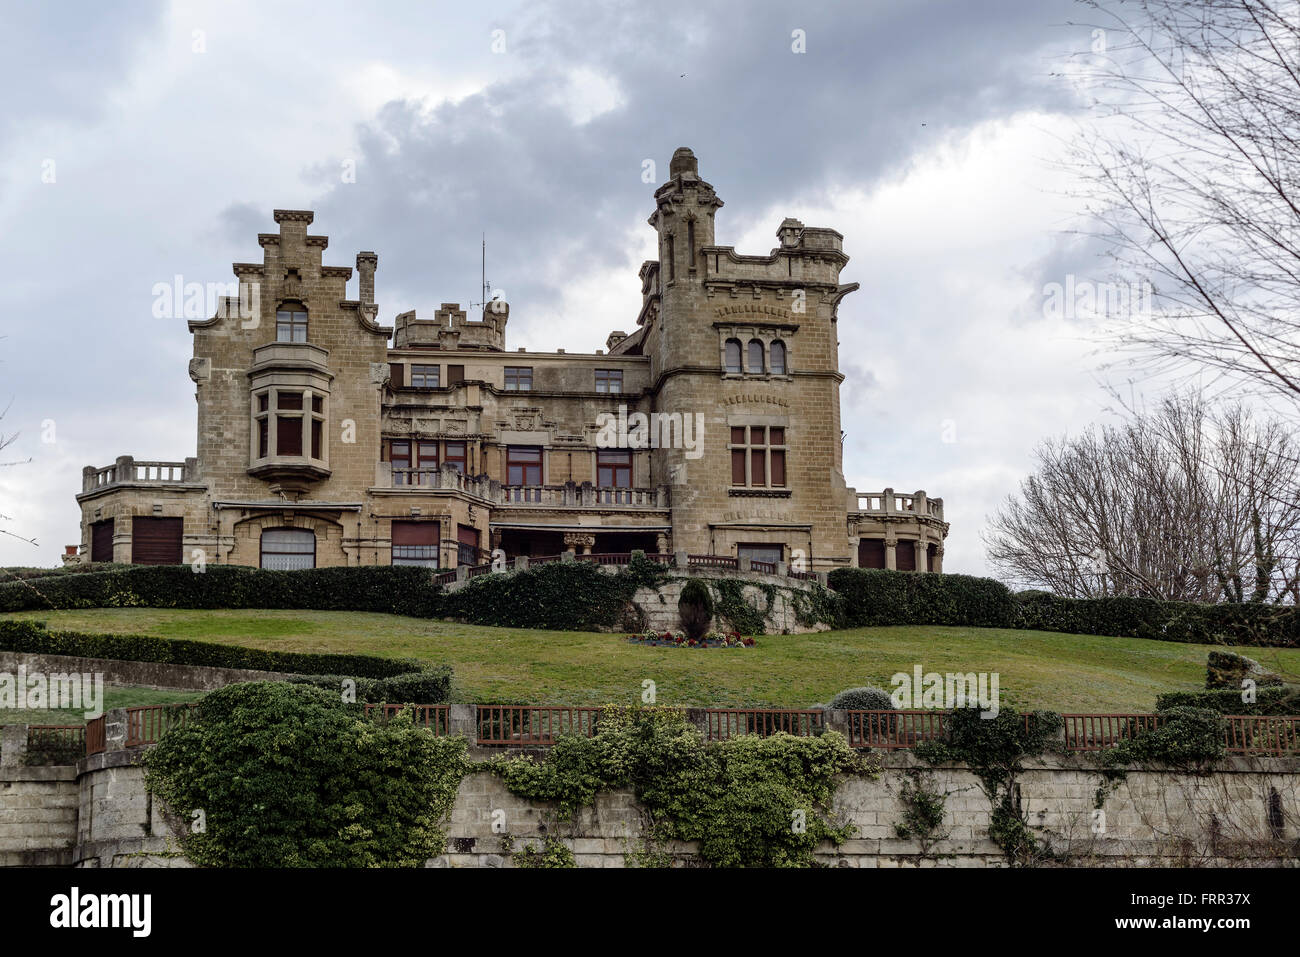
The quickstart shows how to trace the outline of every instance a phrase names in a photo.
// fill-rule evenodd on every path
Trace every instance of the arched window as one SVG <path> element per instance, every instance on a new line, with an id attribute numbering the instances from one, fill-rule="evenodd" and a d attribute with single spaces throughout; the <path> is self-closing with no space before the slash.
<path id="1" fill-rule="evenodd" d="M 315 567 L 315 535 L 311 530 L 292 528 L 272 528 L 263 530 L 261 537 L 261 565 L 262 569 L 281 570 L 309 569 Z"/>
<path id="2" fill-rule="evenodd" d="M 764 352 L 763 343 L 759 340 L 753 339 L 748 343 L 747 356 L 747 372 L 752 373 L 762 373 L 764 370 Z"/>
<path id="3" fill-rule="evenodd" d="M 727 339 L 725 345 L 725 358 L 726 372 L 731 373 L 742 373 L 741 358 L 741 344 L 739 340 L 735 339 Z"/>
<path id="4" fill-rule="evenodd" d="M 772 374 L 781 375 L 786 374 L 786 348 L 784 342 L 780 340 L 776 340 L 771 343 L 769 351 L 769 366 Z"/>
<path id="5" fill-rule="evenodd" d="M 276 342 L 294 342 L 303 343 L 307 342 L 307 323 L 308 317 L 304 306 L 299 303 L 284 303 L 277 311 Z"/>

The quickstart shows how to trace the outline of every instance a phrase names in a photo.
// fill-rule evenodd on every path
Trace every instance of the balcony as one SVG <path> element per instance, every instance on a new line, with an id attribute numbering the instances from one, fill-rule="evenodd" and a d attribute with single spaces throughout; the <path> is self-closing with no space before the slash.
<path id="1" fill-rule="evenodd" d="M 929 498 L 924 491 L 908 494 L 896 493 L 893 489 L 887 488 L 880 492 L 858 492 L 850 490 L 849 511 L 863 517 L 884 518 L 888 517 L 905 518 L 924 518 L 944 522 L 943 498 Z"/>
<path id="2" fill-rule="evenodd" d="M 408 490 L 412 492 L 454 491 L 481 498 L 486 504 L 503 507 L 576 508 L 669 509 L 670 494 L 668 485 L 649 488 L 598 488 L 588 483 L 566 483 L 559 485 L 508 486 L 486 476 L 466 476 L 454 467 L 430 468 L 393 468 L 389 463 L 381 462 L 377 464 L 376 489 Z"/>
<path id="3" fill-rule="evenodd" d="M 200 485 L 198 474 L 197 458 L 191 457 L 179 462 L 152 461 L 136 460 L 130 456 L 119 456 L 113 464 L 102 467 L 87 466 L 83 468 L 83 495 L 119 486 L 171 486 Z"/>

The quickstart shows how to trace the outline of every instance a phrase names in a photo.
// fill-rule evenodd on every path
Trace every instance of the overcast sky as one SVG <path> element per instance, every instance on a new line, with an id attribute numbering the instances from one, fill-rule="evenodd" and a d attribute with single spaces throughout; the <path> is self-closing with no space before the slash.
<path id="1" fill-rule="evenodd" d="M 850 260 L 842 279 L 862 285 L 839 309 L 847 482 L 861 490 L 925 491 L 946 501 L 948 571 L 986 572 L 980 533 L 988 515 L 1026 474 L 1035 443 L 1106 417 L 1088 323 L 1044 314 L 1044 285 L 1109 275 L 1094 245 L 1074 238 L 1079 213 L 1058 160 L 1086 99 L 1059 74 L 1068 55 L 1088 52 L 1092 37 L 1079 8 L 1065 0 L 824 3 L 565 3 L 168 3 L 3 5 L 5 113 L 0 114 L 0 240 L 10 288 L 0 330 L 0 432 L 19 432 L 0 474 L 0 564 L 52 565 L 78 537 L 80 470 L 124 455 L 174 461 L 195 453 L 195 391 L 186 371 L 193 344 L 182 319 L 153 319 L 153 285 L 168 281 L 231 282 L 231 261 L 262 261 L 255 234 L 275 231 L 273 208 L 315 209 L 313 232 L 330 236 L 325 262 L 351 267 L 358 249 L 377 251 L 380 318 L 478 298 L 480 234 L 488 234 L 488 277 L 511 301 L 509 347 L 594 352 L 612 329 L 633 330 L 640 301 L 637 267 L 653 254 L 652 195 L 676 146 L 690 146 L 722 199 L 716 242 L 766 255 L 783 216 L 841 231 Z M 654 185 L 641 181 L 644 161 L 658 163 Z"/>

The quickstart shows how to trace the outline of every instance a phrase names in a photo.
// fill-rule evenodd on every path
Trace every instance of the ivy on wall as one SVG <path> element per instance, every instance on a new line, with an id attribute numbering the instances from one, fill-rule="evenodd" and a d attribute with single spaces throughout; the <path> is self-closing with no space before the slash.
<path id="1" fill-rule="evenodd" d="M 744 736 L 708 745 L 680 711 L 612 708 L 603 713 L 593 737 L 563 736 L 542 761 L 531 757 L 504 758 L 490 765 L 512 793 L 528 799 L 555 802 L 560 816 L 570 820 L 578 809 L 593 804 L 599 790 L 630 788 L 649 816 L 651 845 L 671 841 L 698 841 L 701 861 L 719 867 L 810 866 L 815 847 L 826 839 L 839 846 L 856 832 L 852 824 L 831 820 L 830 805 L 840 773 L 869 773 L 873 767 L 853 751 L 839 734 L 832 732 L 808 739 L 779 734 L 768 737 Z M 638 860 L 660 862 L 664 859 L 652 850 L 640 852 Z"/>

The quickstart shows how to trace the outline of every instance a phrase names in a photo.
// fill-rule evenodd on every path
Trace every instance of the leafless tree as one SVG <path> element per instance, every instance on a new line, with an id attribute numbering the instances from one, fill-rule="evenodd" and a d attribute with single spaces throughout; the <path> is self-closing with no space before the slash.
<path id="1" fill-rule="evenodd" d="M 991 563 L 1006 577 L 1020 586 L 1040 587 L 1071 598 L 1128 595 L 1201 602 L 1292 601 L 1300 584 L 1300 510 L 1295 493 L 1300 472 L 1292 430 L 1276 419 L 1261 420 L 1241 404 L 1212 409 L 1199 394 L 1187 393 L 1166 398 L 1154 412 L 1134 415 L 1121 425 L 1093 428 L 1076 437 L 1044 441 L 1035 451 L 1036 470 L 991 518 L 985 541 Z"/>
<path id="2" fill-rule="evenodd" d="M 1095 94 L 1096 120 L 1073 146 L 1070 163 L 1083 177 L 1090 210 L 1128 280 L 1145 279 L 1154 288 L 1150 315 L 1131 317 L 1110 332 L 1123 358 L 1154 373 L 1213 375 L 1210 381 L 1279 399 L 1288 417 L 1300 411 L 1300 9 L 1296 0 L 1082 0 L 1095 16 L 1094 51 L 1081 57 L 1083 88 Z"/>

